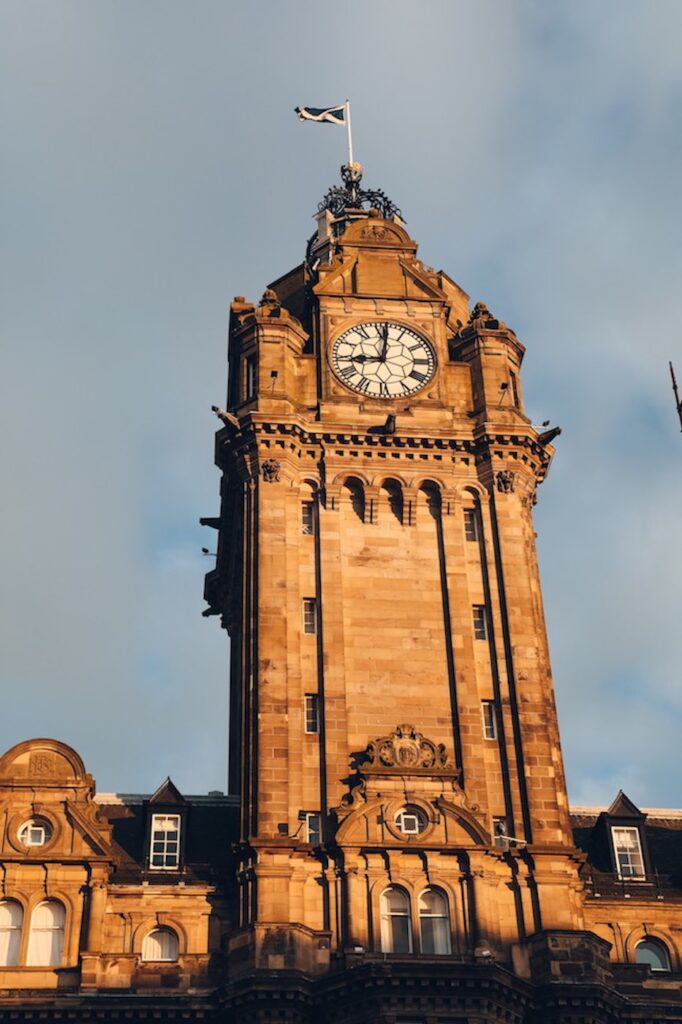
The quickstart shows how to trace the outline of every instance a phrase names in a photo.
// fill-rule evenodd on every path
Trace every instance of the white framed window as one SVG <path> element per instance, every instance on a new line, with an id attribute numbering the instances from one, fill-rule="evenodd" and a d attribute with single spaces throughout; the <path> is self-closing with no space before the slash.
<path id="1" fill-rule="evenodd" d="M 486 605 L 472 605 L 474 637 L 478 640 L 486 640 L 488 637 L 488 630 L 486 609 Z"/>
<path id="2" fill-rule="evenodd" d="M 498 737 L 497 720 L 497 712 L 494 700 L 483 700 L 481 704 L 483 727 L 483 735 L 486 740 L 496 740 Z"/>
<path id="3" fill-rule="evenodd" d="M 467 541 L 474 542 L 479 539 L 477 513 L 475 508 L 464 509 L 464 522 L 465 538 Z"/>
<path id="4" fill-rule="evenodd" d="M 396 826 L 403 834 L 411 836 L 418 835 L 424 832 L 428 824 L 428 820 L 427 816 L 421 808 L 412 805 L 408 805 L 397 812 L 395 819 Z"/>
<path id="5" fill-rule="evenodd" d="M 256 397 L 257 391 L 257 359 L 255 354 L 247 357 L 245 361 L 245 398 L 248 400 Z"/>
<path id="6" fill-rule="evenodd" d="M 31 916 L 27 960 L 27 966 L 48 966 L 57 967 L 61 966 L 64 940 L 65 910 L 62 904 L 53 900 L 47 900 L 37 905 L 34 909 Z"/>
<path id="7" fill-rule="evenodd" d="M 648 937 L 638 943 L 635 949 L 635 963 L 648 965 L 652 971 L 671 971 L 670 957 L 667 949 L 662 942 Z"/>
<path id="8" fill-rule="evenodd" d="M 140 958 L 144 961 L 163 962 L 176 962 L 179 954 L 179 944 L 177 934 L 171 928 L 157 928 L 147 934 L 143 939 Z"/>
<path id="9" fill-rule="evenodd" d="M 179 814 L 156 814 L 152 815 L 149 867 L 156 870 L 167 870 L 178 869 L 180 862 L 180 837 L 181 819 Z"/>
<path id="10" fill-rule="evenodd" d="M 0 901 L 0 967 L 18 966 L 20 952 L 23 921 L 23 908 L 19 902 L 12 900 Z"/>
<path id="11" fill-rule="evenodd" d="M 18 839 L 25 847 L 38 847 L 47 844 L 50 840 L 53 834 L 52 827 L 47 820 L 40 818 L 27 820 L 18 830 Z"/>
<path id="12" fill-rule="evenodd" d="M 422 954 L 437 955 L 447 955 L 451 953 L 451 939 L 448 900 L 445 894 L 441 890 L 434 888 L 428 888 L 421 893 L 418 900 L 418 905 L 420 932 L 420 948 Z"/>
<path id="13" fill-rule="evenodd" d="M 510 846 L 509 831 L 506 817 L 500 816 L 492 818 L 493 830 L 493 839 L 494 845 L 506 850 L 508 850 Z"/>
<path id="14" fill-rule="evenodd" d="M 302 607 L 303 623 L 303 633 L 310 635 L 317 635 L 317 600 L 313 597 L 307 597 L 303 599 Z"/>
<path id="15" fill-rule="evenodd" d="M 386 953 L 407 954 L 412 953 L 412 933 L 409 896 L 401 889 L 392 887 L 387 889 L 381 894 L 380 903 L 381 925 L 381 950 Z"/>
<path id="16" fill-rule="evenodd" d="M 619 879 L 645 880 L 644 864 L 638 827 L 612 826 L 611 831 L 615 858 Z"/>
<path id="17" fill-rule="evenodd" d="M 309 734 L 319 734 L 319 699 L 318 694 L 305 694 L 305 732 Z"/>
<path id="18" fill-rule="evenodd" d="M 305 817 L 305 823 L 306 841 L 313 845 L 319 845 L 321 842 L 321 817 L 319 812 L 306 812 Z"/>
<path id="19" fill-rule="evenodd" d="M 301 533 L 307 536 L 313 536 L 315 532 L 315 526 L 314 503 L 311 499 L 302 502 L 301 507 Z"/>

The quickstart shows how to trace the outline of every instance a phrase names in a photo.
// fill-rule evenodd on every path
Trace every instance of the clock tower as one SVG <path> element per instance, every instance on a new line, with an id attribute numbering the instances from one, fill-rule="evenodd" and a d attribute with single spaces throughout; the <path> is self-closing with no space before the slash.
<path id="1" fill-rule="evenodd" d="M 590 946 L 582 917 L 580 863 L 571 833 L 536 555 L 533 512 L 537 487 L 548 472 L 556 430 L 539 433 L 525 412 L 520 375 L 524 347 L 511 329 L 447 275 L 424 264 L 398 210 L 382 192 L 363 189 L 360 165 L 349 165 L 321 203 L 302 264 L 269 285 L 258 305 L 237 296 L 230 314 L 228 396 L 215 446 L 222 477 L 220 519 L 203 521 L 219 529 L 217 565 L 206 580 L 207 615 L 218 614 L 230 637 L 230 789 L 242 803 L 230 975 L 284 977 L 299 971 L 314 984 L 389 962 L 399 971 L 495 972 L 501 987 L 551 971 L 553 951 L 568 935 Z"/>

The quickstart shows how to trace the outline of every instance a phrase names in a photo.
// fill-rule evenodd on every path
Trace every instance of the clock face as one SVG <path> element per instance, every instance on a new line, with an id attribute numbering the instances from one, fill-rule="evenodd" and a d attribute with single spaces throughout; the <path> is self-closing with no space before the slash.
<path id="1" fill-rule="evenodd" d="M 331 360 L 334 373 L 348 387 L 371 398 L 399 398 L 411 395 L 424 387 L 433 378 L 436 366 L 434 353 L 428 342 L 409 327 L 389 321 L 360 323 L 348 329 L 336 339 L 332 347 Z"/>

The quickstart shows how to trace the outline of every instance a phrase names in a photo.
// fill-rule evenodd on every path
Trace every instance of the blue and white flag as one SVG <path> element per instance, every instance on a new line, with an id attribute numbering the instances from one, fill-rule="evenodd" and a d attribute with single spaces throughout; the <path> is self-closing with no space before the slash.
<path id="1" fill-rule="evenodd" d="M 342 104 L 334 107 L 326 108 L 300 107 L 294 108 L 300 120 L 304 120 L 329 123 L 341 125 L 346 125 L 345 115 L 346 105 Z"/>

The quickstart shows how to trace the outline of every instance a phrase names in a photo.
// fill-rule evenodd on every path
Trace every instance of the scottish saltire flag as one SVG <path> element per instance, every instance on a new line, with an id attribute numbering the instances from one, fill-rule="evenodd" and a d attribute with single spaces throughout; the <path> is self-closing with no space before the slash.
<path id="1" fill-rule="evenodd" d="M 326 108 L 300 107 L 294 109 L 300 119 L 342 125 L 346 125 L 345 114 L 345 103 L 334 107 Z"/>

